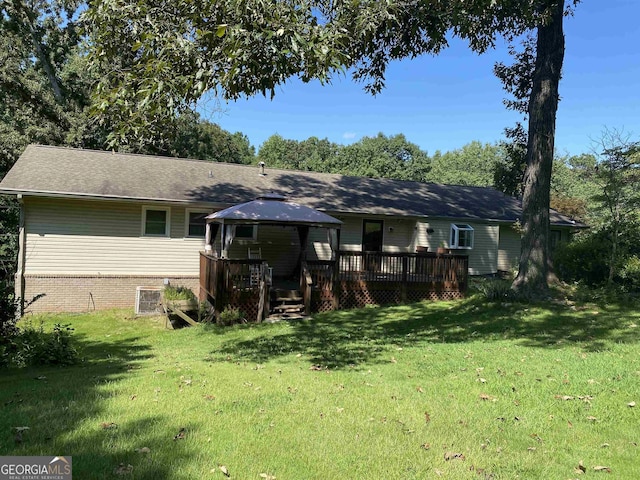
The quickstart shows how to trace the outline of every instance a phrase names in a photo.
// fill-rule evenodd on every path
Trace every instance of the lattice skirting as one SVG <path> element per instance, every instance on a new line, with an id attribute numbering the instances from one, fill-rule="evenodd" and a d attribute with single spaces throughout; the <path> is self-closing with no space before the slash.
<path id="1" fill-rule="evenodd" d="M 339 297 L 339 309 L 361 308 L 370 304 L 376 304 L 381 305 L 406 302 L 415 302 L 423 300 L 446 300 L 459 299 L 464 297 L 464 292 L 453 290 L 436 290 L 425 288 L 424 286 L 408 284 L 403 290 L 398 283 L 392 282 L 378 282 L 374 283 L 360 282 L 341 282 L 341 287 Z"/>
<path id="2" fill-rule="evenodd" d="M 228 298 L 228 302 L 226 308 L 237 308 L 249 322 L 254 322 L 257 320 L 260 298 L 260 289 L 251 290 L 238 290 L 231 292 Z"/>

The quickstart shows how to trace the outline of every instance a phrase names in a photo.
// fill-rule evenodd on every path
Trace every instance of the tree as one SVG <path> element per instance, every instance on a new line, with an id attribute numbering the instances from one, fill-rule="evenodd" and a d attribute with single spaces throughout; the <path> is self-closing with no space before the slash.
<path id="1" fill-rule="evenodd" d="M 610 245 L 609 258 L 609 271 L 607 281 L 611 285 L 621 264 L 621 260 L 625 253 L 622 247 L 627 243 L 625 239 L 636 236 L 640 230 L 640 142 L 632 142 L 625 138 L 618 132 L 607 131 L 603 135 L 600 142 L 601 151 L 599 160 L 594 167 L 592 171 L 594 182 L 600 187 L 593 198 L 597 204 L 597 211 L 600 216 L 599 228 L 607 233 Z"/>
<path id="2" fill-rule="evenodd" d="M 444 153 L 436 152 L 431 160 L 431 170 L 426 177 L 426 181 L 449 184 L 480 186 L 492 186 L 494 180 L 493 175 L 496 165 L 504 163 L 502 148 L 489 144 L 483 144 L 477 141 L 473 141 L 459 149 Z"/>
<path id="3" fill-rule="evenodd" d="M 339 148 L 337 144 L 331 142 L 327 139 L 320 139 L 316 137 L 311 137 L 303 141 L 298 141 L 284 138 L 277 134 L 275 134 L 270 137 L 260 146 L 256 160 L 264 162 L 268 167 L 273 168 L 293 169 L 304 171 L 331 172 L 329 164 L 336 155 Z"/>
<path id="4" fill-rule="evenodd" d="M 259 149 L 257 160 L 265 162 L 268 166 L 291 169 L 378 178 L 390 178 L 410 180 L 423 180 L 429 169 L 430 159 L 417 145 L 409 142 L 403 134 L 388 136 L 380 133 L 374 137 L 364 137 L 355 143 L 344 146 L 333 143 L 326 139 L 320 139 L 313 137 L 303 141 L 290 140 L 276 134 L 268 138 Z"/>
<path id="5" fill-rule="evenodd" d="M 77 16 L 78 2 L 57 2 L 40 0 L 28 1 L 14 0 L 0 2 L 0 118 L 0 178 L 4 176 L 24 149 L 29 143 L 85 145 L 85 140 L 95 139 L 95 130 L 91 130 L 91 122 L 83 114 L 85 106 L 89 103 L 85 69 L 80 53 Z M 18 247 L 16 239 L 19 207 L 14 199 L 0 197 L 0 263 L 0 280 L 12 285 Z"/>
<path id="6" fill-rule="evenodd" d="M 223 129 L 218 125 L 202 119 L 198 113 L 188 110 L 177 117 L 174 122 L 175 128 L 167 141 L 168 148 L 164 151 L 154 152 L 172 156 L 191 158 L 221 162 L 248 164 L 253 162 L 255 155 L 255 151 L 246 136 L 239 132 L 233 134 Z"/>
<path id="7" fill-rule="evenodd" d="M 374 94 L 384 87 L 385 70 L 390 61 L 425 54 L 436 54 L 446 46 L 449 33 L 468 41 L 471 49 L 479 53 L 491 47 L 499 34 L 512 39 L 532 29 L 536 31 L 536 58 L 528 107 L 528 138 L 523 199 L 523 238 L 519 272 L 513 287 L 543 291 L 547 289 L 548 265 L 549 197 L 559 82 L 564 53 L 563 21 L 564 0 L 539 0 L 532 2 L 515 2 L 511 0 L 453 0 L 438 2 L 418 2 L 401 0 L 385 2 L 326 0 L 277 1 L 245 0 L 240 9 L 234 0 L 205 1 L 197 3 L 168 0 L 158 7 L 152 0 L 128 1 L 124 9 L 121 0 L 106 0 L 91 5 L 86 16 L 92 33 L 94 65 L 106 69 L 123 50 L 132 51 L 132 63 L 125 68 L 116 65 L 100 84 L 96 112 L 99 116 L 119 122 L 114 137 L 124 138 L 154 129 L 147 120 L 167 117 L 197 100 L 205 92 L 215 89 L 229 98 L 258 93 L 274 95 L 275 86 L 295 75 L 306 81 L 316 78 L 326 81 L 334 72 L 352 67 L 355 79 L 367 81 L 366 89 Z"/>

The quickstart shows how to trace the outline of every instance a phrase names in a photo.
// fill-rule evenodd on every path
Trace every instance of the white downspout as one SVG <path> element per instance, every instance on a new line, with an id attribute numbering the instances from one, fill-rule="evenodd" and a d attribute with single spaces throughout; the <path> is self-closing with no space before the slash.
<path id="1" fill-rule="evenodd" d="M 22 194 L 18 194 L 17 199 L 20 207 L 19 218 L 18 243 L 19 247 L 16 272 L 14 280 L 15 286 L 15 295 L 19 300 L 19 316 L 22 316 L 24 312 L 24 305 L 25 283 L 24 276 L 26 255 L 25 252 L 26 241 L 25 220 L 25 211 L 24 202 Z"/>

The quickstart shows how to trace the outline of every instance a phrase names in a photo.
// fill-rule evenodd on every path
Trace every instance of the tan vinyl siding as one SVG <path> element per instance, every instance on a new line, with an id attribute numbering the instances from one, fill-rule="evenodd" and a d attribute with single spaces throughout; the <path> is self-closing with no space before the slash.
<path id="1" fill-rule="evenodd" d="M 386 219 L 384 222 L 384 245 L 383 252 L 400 253 L 415 252 L 415 248 L 412 248 L 415 235 L 415 221 L 408 219 Z"/>
<path id="2" fill-rule="evenodd" d="M 312 260 L 331 260 L 331 248 L 328 242 L 327 233 L 327 229 L 321 228 L 310 228 L 309 237 L 308 258 Z"/>
<path id="3" fill-rule="evenodd" d="M 459 221 L 456 223 L 466 223 L 474 228 L 474 241 L 473 248 L 469 250 L 465 249 L 457 250 L 456 252 L 469 255 L 469 274 L 474 275 L 481 275 L 497 273 L 498 236 L 499 230 L 497 225 L 470 222 L 466 221 Z M 415 234 L 414 246 L 427 246 L 430 252 L 435 252 L 439 246 L 449 247 L 451 225 L 453 222 L 449 220 L 438 220 L 420 221 L 416 224 L 417 228 Z M 433 233 L 428 233 L 426 229 L 433 229 Z"/>
<path id="4" fill-rule="evenodd" d="M 501 225 L 499 233 L 498 262 L 498 270 L 503 271 L 509 271 L 517 265 L 519 259 L 521 244 L 521 237 L 511 225 Z"/>
<path id="5" fill-rule="evenodd" d="M 469 251 L 469 273 L 472 275 L 482 275 L 497 273 L 498 242 L 499 238 L 499 229 L 498 225 L 468 223 L 474 228 L 474 247 Z"/>
<path id="6" fill-rule="evenodd" d="M 344 222 L 341 229 L 340 249 L 348 251 L 361 251 L 362 247 L 362 217 L 354 217 L 348 216 L 340 219 Z"/>
<path id="7" fill-rule="evenodd" d="M 142 213 L 143 205 L 134 203 L 55 199 L 27 198 L 25 202 L 26 252 L 25 275 L 40 274 L 129 275 L 198 275 L 199 269 L 198 251 L 204 248 L 204 239 L 184 238 L 184 207 L 170 207 L 170 221 L 171 237 L 148 237 L 142 235 Z"/>

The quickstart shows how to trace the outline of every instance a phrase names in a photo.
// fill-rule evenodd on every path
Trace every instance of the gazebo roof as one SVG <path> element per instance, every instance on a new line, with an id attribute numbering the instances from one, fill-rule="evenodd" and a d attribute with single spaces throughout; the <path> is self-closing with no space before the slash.
<path id="1" fill-rule="evenodd" d="M 284 196 L 273 194 L 269 194 L 252 201 L 233 206 L 206 216 L 207 222 L 214 222 L 228 224 L 272 224 L 298 226 L 307 226 L 331 228 L 338 228 L 343 222 L 329 215 L 309 207 L 292 202 L 288 202 Z"/>

